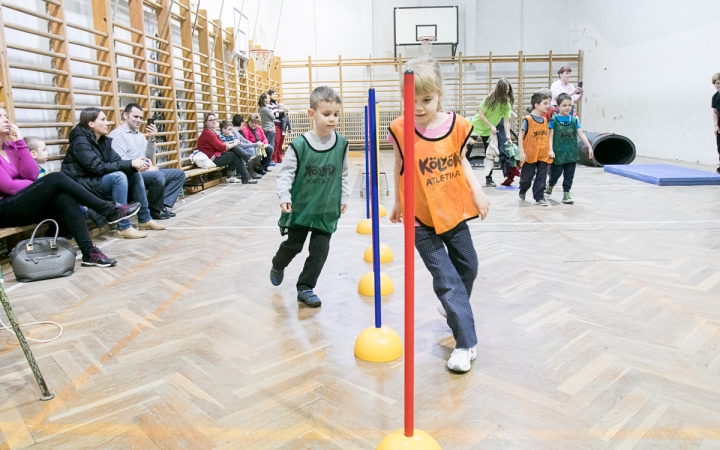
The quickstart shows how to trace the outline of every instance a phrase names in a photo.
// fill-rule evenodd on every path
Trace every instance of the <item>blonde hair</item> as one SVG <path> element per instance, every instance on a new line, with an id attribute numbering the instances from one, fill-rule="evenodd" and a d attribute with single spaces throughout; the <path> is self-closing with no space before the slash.
<path id="1" fill-rule="evenodd" d="M 29 151 L 37 151 L 41 144 L 44 144 L 44 141 L 37 137 L 33 136 L 28 136 L 24 138 L 24 140 Z"/>
<path id="2" fill-rule="evenodd" d="M 429 57 L 418 57 L 407 62 L 405 68 L 414 71 L 414 79 L 415 95 L 418 96 L 430 93 L 442 96 L 444 92 L 442 76 L 439 64 L 433 59 Z M 403 78 L 401 78 L 400 87 L 402 93 L 403 87 Z"/>
<path id="3" fill-rule="evenodd" d="M 720 72 L 716 73 L 712 76 L 712 84 L 715 84 L 719 79 L 720 81 Z"/>
<path id="4" fill-rule="evenodd" d="M 248 117 L 247 122 L 250 122 L 260 125 L 262 122 L 260 115 L 257 113 L 253 113 Z"/>

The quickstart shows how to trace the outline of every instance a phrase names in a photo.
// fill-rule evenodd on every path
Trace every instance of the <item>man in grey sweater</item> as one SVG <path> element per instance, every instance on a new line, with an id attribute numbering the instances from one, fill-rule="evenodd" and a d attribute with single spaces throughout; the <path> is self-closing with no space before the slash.
<path id="1" fill-rule="evenodd" d="M 168 209 L 173 207 L 183 187 L 185 180 L 185 172 L 180 169 L 173 169 L 159 168 L 151 163 L 156 151 L 155 135 L 157 131 L 153 123 L 146 128 L 150 137 L 149 141 L 139 130 L 143 117 L 142 109 L 139 104 L 131 103 L 124 108 L 122 124 L 110 133 L 109 137 L 113 139 L 111 144 L 114 151 L 124 160 L 131 160 L 145 157 L 151 164 L 149 168 L 141 173 L 145 186 L 149 191 L 148 202 L 151 215 L 154 220 L 164 220 L 176 215 Z"/>

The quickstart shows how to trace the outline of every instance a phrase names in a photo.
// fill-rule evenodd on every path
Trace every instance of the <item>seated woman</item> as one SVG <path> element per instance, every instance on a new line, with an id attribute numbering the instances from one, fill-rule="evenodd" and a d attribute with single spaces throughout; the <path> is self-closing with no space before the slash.
<path id="1" fill-rule="evenodd" d="M 252 113 L 249 117 L 245 126 L 240 130 L 243 137 L 252 143 L 256 143 L 261 142 L 267 146 L 265 150 L 266 154 L 262 161 L 258 170 L 261 175 L 263 175 L 271 171 L 269 165 L 272 157 L 273 149 L 272 145 L 268 145 L 268 140 L 261 127 L 262 120 L 258 113 Z"/>
<path id="2" fill-rule="evenodd" d="M 17 126 L 9 121 L 6 111 L 0 107 L 0 227 L 16 227 L 35 224 L 45 219 L 53 219 L 62 223 L 74 237 L 82 255 L 82 266 L 112 267 L 116 265 L 117 261 L 104 255 L 93 243 L 88 232 L 86 221 L 79 205 L 86 205 L 106 217 L 109 222 L 114 223 L 131 216 L 138 212 L 140 206 L 137 202 L 127 206 L 103 200 L 92 194 L 65 174 L 57 172 L 49 174 L 38 180 L 39 167 L 33 158 Z"/>
<path id="3" fill-rule="evenodd" d="M 241 132 L 244 122 L 244 117 L 240 114 L 235 114 L 232 119 L 233 135 L 239 142 L 235 149 L 239 148 L 243 155 L 243 158 L 246 162 L 251 176 L 255 178 L 254 174 L 261 178 L 259 166 L 263 155 L 256 150 L 260 144 L 256 143 L 252 143 L 243 136 Z"/>
<path id="4" fill-rule="evenodd" d="M 128 200 L 128 191 L 133 200 L 141 205 L 138 214 L 139 230 L 165 230 L 164 226 L 159 224 L 152 219 L 148 206 L 147 194 L 142 177 L 138 171 L 149 168 L 149 161 L 145 159 L 124 160 L 111 148 L 112 138 L 107 137 L 109 129 L 105 114 L 97 108 L 92 107 L 82 110 L 78 123 L 69 134 L 70 144 L 61 165 L 61 171 L 76 181 L 96 196 L 122 204 Z M 117 237 L 126 239 L 143 238 L 148 234 L 136 230 L 131 226 L 129 218 L 118 222 Z"/>
<path id="5" fill-rule="evenodd" d="M 250 176 L 243 160 L 239 155 L 230 150 L 237 146 L 239 142 L 235 140 L 226 143 L 222 141 L 218 134 L 218 123 L 217 116 L 212 113 L 206 113 L 204 117 L 204 126 L 197 143 L 197 149 L 206 155 L 218 166 L 227 166 L 228 170 L 228 182 L 232 183 L 253 184 L 257 184 L 257 180 L 250 179 Z M 239 173 L 241 180 L 236 179 L 236 173 Z"/>

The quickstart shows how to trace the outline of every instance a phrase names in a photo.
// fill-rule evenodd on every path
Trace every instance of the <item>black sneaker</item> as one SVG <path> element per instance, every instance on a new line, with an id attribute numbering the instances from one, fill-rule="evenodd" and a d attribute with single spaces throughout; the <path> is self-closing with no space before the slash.
<path id="1" fill-rule="evenodd" d="M 284 270 L 278 270 L 273 267 L 271 270 L 270 275 L 270 279 L 271 283 L 275 286 L 279 286 L 282 282 L 284 277 Z"/>
<path id="2" fill-rule="evenodd" d="M 166 207 L 161 211 L 171 217 L 175 217 L 176 215 L 177 214 L 167 209 L 167 207 Z"/>
<path id="3" fill-rule="evenodd" d="M 526 197 L 526 193 L 520 192 L 519 194 L 519 198 L 523 201 L 525 201 Z"/>
<path id="4" fill-rule="evenodd" d="M 496 183 L 493 181 L 492 177 L 486 177 L 486 186 L 491 187 L 496 187 Z"/>
<path id="5" fill-rule="evenodd" d="M 542 198 L 536 201 L 536 205 L 541 206 L 550 206 L 544 198 Z"/>
<path id="6" fill-rule="evenodd" d="M 93 247 L 93 249 L 89 255 L 82 257 L 81 265 L 84 266 L 111 267 L 115 266 L 117 264 L 117 260 L 108 257 L 101 252 L 97 247 Z"/>
<path id="7" fill-rule="evenodd" d="M 314 294 L 312 290 L 306 290 L 304 291 L 298 291 L 297 298 L 298 301 L 303 303 L 307 306 L 312 308 L 321 307 L 321 300 Z"/>
<path id="8" fill-rule="evenodd" d="M 122 220 L 133 216 L 138 213 L 140 207 L 140 203 L 134 202 L 128 205 L 124 205 L 116 204 L 115 212 L 110 216 L 107 217 L 109 224 L 113 224 L 118 222 Z"/>

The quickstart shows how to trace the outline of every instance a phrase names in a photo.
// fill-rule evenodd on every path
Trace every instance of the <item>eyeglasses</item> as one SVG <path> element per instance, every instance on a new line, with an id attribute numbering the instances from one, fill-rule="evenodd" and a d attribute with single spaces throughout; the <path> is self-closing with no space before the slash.
<path id="1" fill-rule="evenodd" d="M 218 120 L 216 119 L 208 119 L 207 122 L 215 122 Z"/>

